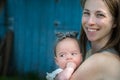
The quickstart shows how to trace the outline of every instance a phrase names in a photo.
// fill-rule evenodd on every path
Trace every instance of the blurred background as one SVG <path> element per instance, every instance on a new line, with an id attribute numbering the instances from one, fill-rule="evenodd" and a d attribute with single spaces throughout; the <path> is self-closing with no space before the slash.
<path id="1" fill-rule="evenodd" d="M 55 33 L 61 31 L 65 32 L 70 31 L 76 31 L 80 32 L 81 18 L 82 11 L 80 5 L 80 0 L 0 0 L 0 72 L 1 76 L 14 76 L 12 75 L 22 76 L 26 74 L 30 75 L 33 74 L 37 74 L 40 78 L 40 80 L 44 80 L 42 79 L 46 77 L 46 72 L 50 72 L 54 70 L 56 67 L 56 65 L 54 61 L 54 52 L 53 54 L 54 45 L 56 38 Z"/>

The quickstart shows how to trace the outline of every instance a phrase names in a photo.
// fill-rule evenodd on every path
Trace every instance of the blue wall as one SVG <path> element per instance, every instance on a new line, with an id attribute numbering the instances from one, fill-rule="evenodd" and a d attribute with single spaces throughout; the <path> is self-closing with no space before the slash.
<path id="1" fill-rule="evenodd" d="M 14 50 L 12 54 L 14 54 L 13 58 L 14 58 L 12 62 L 19 73 L 26 73 L 32 71 L 37 71 L 40 75 L 41 76 L 45 76 L 46 71 L 47 72 L 50 72 L 55 69 L 56 66 L 54 62 L 54 56 L 53 49 L 54 43 L 56 39 L 55 34 L 55 32 L 60 31 L 80 31 L 81 15 L 80 0 L 8 0 L 7 5 L 7 9 L 8 19 L 11 23 L 12 24 L 8 26 L 13 30 L 14 34 Z M 4 35 L 5 32 L 2 25 L 0 31 L 0 35 Z M 2 14 L 0 14 L 1 15 L 0 20 L 4 20 L 4 18 Z"/>

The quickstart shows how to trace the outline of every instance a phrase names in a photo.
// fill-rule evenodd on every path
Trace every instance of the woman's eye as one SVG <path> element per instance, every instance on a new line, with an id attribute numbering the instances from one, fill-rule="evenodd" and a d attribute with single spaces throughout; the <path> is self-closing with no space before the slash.
<path id="1" fill-rule="evenodd" d="M 104 17 L 104 15 L 102 14 L 97 14 L 97 17 Z"/>
<path id="2" fill-rule="evenodd" d="M 88 12 L 83 12 L 83 15 L 90 15 L 90 13 Z"/>

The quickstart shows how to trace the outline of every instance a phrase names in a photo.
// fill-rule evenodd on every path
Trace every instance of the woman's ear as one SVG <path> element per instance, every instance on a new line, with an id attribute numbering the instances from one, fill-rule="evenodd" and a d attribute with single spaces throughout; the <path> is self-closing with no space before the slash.
<path id="1" fill-rule="evenodd" d="M 116 22 L 114 22 L 113 27 L 114 29 L 117 25 Z"/>
<path id="2" fill-rule="evenodd" d="M 116 26 L 116 24 L 114 24 L 113 27 L 114 29 Z"/>

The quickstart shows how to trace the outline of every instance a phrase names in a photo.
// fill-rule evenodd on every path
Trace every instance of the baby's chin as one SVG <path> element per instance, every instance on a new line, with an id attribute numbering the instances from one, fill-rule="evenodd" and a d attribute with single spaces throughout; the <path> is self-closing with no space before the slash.
<path id="1" fill-rule="evenodd" d="M 67 66 L 60 66 L 58 67 L 64 70 L 66 67 Z"/>

